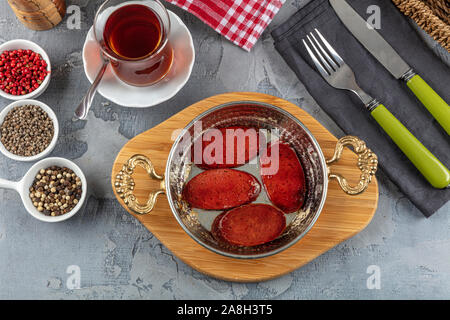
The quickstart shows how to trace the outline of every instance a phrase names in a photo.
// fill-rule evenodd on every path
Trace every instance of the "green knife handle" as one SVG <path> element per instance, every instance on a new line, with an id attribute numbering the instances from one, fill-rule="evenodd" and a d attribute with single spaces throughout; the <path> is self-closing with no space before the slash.
<path id="1" fill-rule="evenodd" d="M 433 187 L 440 189 L 447 187 L 450 183 L 450 172 L 421 142 L 417 140 L 411 132 L 387 109 L 380 103 L 371 113 L 372 116 L 402 151 Z"/>
<path id="2" fill-rule="evenodd" d="M 450 106 L 428 85 L 419 75 L 415 75 L 406 83 L 410 89 L 417 97 L 450 136 Z"/>

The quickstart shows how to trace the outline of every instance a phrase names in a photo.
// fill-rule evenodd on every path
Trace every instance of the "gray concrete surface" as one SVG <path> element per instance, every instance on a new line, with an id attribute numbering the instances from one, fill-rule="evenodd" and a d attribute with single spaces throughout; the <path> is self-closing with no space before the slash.
<path id="1" fill-rule="evenodd" d="M 397 189 L 382 173 L 378 174 L 380 185 L 380 202 L 376 215 L 368 227 L 355 237 L 341 244 L 295 272 L 272 281 L 250 284 L 224 282 L 202 275 L 179 260 L 131 216 L 113 198 L 108 175 L 115 155 L 127 140 L 159 123 L 194 102 L 215 94 L 230 91 L 256 91 L 276 95 L 293 102 L 309 112 L 338 137 L 342 134 L 331 120 L 324 114 L 274 50 L 269 30 L 284 20 L 307 1 L 303 0 L 288 0 L 250 54 L 231 44 L 193 16 L 168 4 L 186 23 L 193 35 L 197 58 L 191 78 L 185 87 L 172 99 L 151 109 L 126 109 L 110 103 L 101 96 L 97 96 L 87 122 L 71 121 L 73 111 L 89 86 L 83 71 L 81 52 L 84 39 L 100 1 L 71 0 L 67 2 L 81 7 L 81 30 L 69 30 L 66 20 L 53 30 L 42 32 L 28 30 L 18 22 L 5 1 L 0 2 L 0 42 L 16 38 L 30 39 L 45 47 L 51 58 L 53 67 L 52 82 L 40 99 L 55 109 L 61 125 L 61 135 L 53 155 L 73 159 L 86 172 L 92 192 L 85 211 L 66 222 L 57 224 L 45 224 L 28 216 L 15 191 L 0 190 L 0 299 L 130 299 L 180 299 L 184 298 L 207 299 L 318 299 L 371 299 L 450 298 L 450 204 L 444 207 L 430 219 L 426 219 Z M 0 177 L 18 180 L 32 164 L 14 162 L 0 156 Z M 382 288 L 369 290 L 366 285 L 369 265 L 379 266 Z M 81 273 L 80 289 L 72 289 L 70 267 L 78 266 Z M 424 39 L 437 54 L 448 63 L 450 56 L 422 32 Z M 0 99 L 0 108 L 8 104 L 8 100 Z"/>

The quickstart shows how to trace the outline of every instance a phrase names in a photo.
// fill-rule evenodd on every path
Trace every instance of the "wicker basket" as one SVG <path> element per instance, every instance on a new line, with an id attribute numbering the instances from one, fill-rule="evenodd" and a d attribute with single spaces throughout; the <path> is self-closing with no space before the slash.
<path id="1" fill-rule="evenodd" d="M 66 11 L 66 7 L 65 0 L 7 0 L 19 20 L 27 27 L 34 30 L 46 30 L 52 28 L 62 21 Z"/>
<path id="2" fill-rule="evenodd" d="M 418 25 L 450 52 L 450 0 L 392 0 L 395 5 L 407 16 L 412 18 Z"/>

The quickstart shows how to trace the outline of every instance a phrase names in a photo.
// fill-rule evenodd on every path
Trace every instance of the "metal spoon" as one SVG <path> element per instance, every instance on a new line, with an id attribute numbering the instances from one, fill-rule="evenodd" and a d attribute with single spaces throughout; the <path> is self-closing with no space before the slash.
<path id="1" fill-rule="evenodd" d="M 75 118 L 79 119 L 80 120 L 85 120 L 87 116 L 88 112 L 90 108 L 98 86 L 103 76 L 110 61 L 105 59 L 103 59 L 103 64 L 96 77 L 94 81 L 84 97 L 75 111 Z"/>

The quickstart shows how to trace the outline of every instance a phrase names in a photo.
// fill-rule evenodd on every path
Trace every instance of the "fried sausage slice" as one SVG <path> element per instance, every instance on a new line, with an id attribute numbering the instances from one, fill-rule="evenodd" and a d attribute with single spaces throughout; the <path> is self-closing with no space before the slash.
<path id="1" fill-rule="evenodd" d="M 295 151 L 291 148 L 289 144 L 280 142 L 276 142 L 268 146 L 267 151 L 262 154 L 260 158 L 260 165 L 262 182 L 270 200 L 274 205 L 286 213 L 290 213 L 298 211 L 302 206 L 305 200 L 306 189 L 304 172 L 299 159 Z M 278 158 L 271 153 L 276 151 L 278 148 Z"/>
<path id="2" fill-rule="evenodd" d="M 260 145 L 265 147 L 266 143 L 266 139 L 264 135 L 259 133 L 259 130 L 251 127 L 237 126 L 231 126 L 218 129 L 208 130 L 203 134 L 201 142 L 202 146 L 200 155 L 194 146 L 192 149 L 192 162 L 202 169 L 229 168 L 241 166 L 253 159 L 258 155 Z M 217 133 L 221 137 L 217 144 L 212 145 L 215 143 Z M 221 150 L 216 149 L 221 148 Z"/>
<path id="3" fill-rule="evenodd" d="M 213 169 L 207 170 L 193 177 L 185 186 L 182 193 L 183 197 L 192 207 L 208 210 L 225 210 L 255 201 L 261 190 L 261 186 L 258 180 L 252 175 L 246 172 L 233 169 Z"/>
<path id="4" fill-rule="evenodd" d="M 218 216 L 215 220 L 212 227 L 212 233 L 216 238 L 223 239 L 234 245 L 243 246 L 255 246 L 269 242 L 277 238 L 284 230 L 286 226 L 286 220 L 283 212 L 273 206 L 265 204 L 250 204 L 233 209 Z"/>

